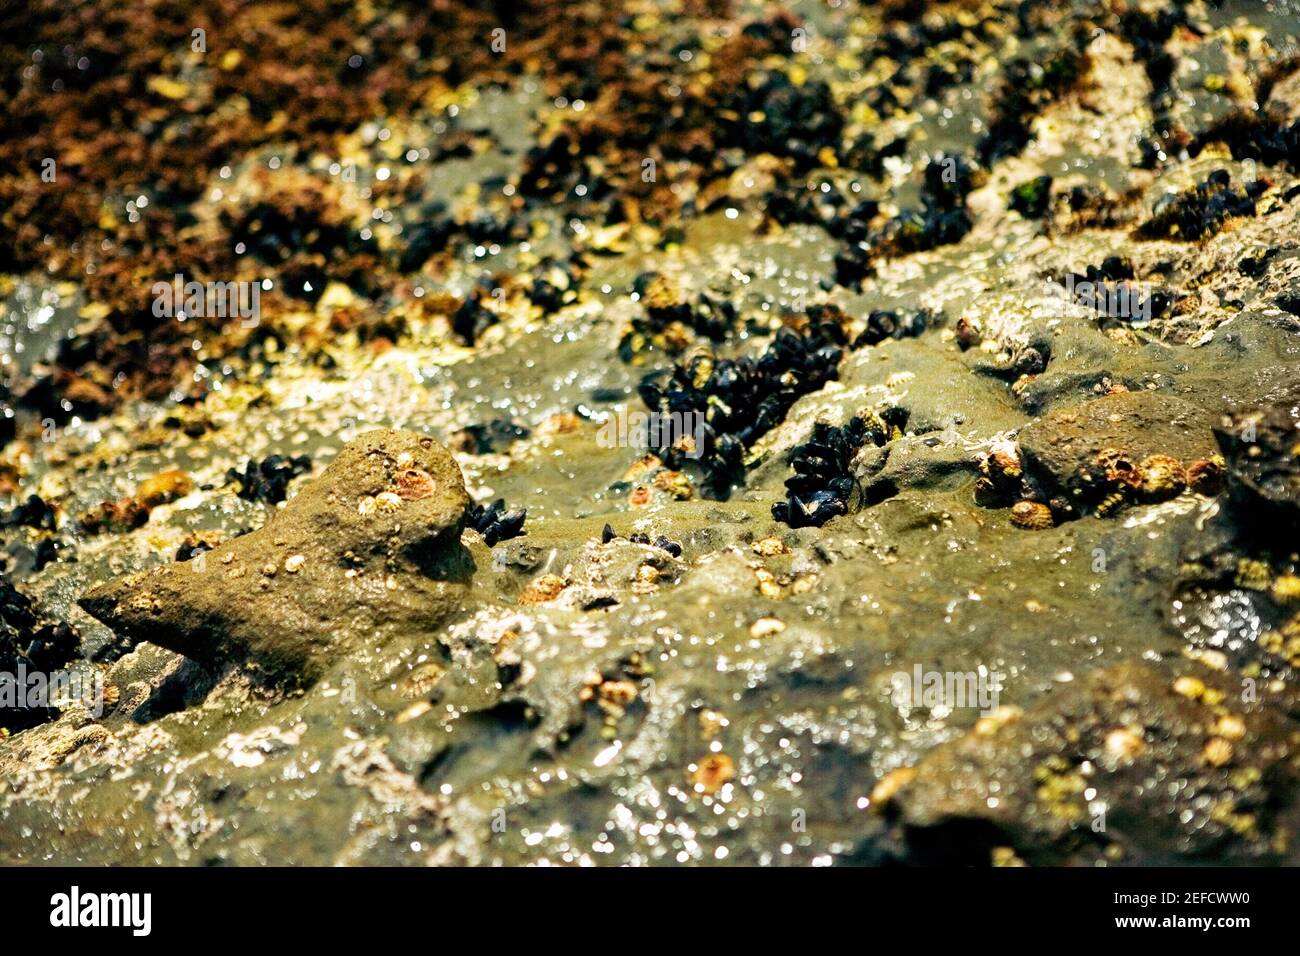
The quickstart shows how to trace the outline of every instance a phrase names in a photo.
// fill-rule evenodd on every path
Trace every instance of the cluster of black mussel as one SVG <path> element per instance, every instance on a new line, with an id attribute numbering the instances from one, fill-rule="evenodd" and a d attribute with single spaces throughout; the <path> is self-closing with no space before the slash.
<path id="1" fill-rule="evenodd" d="M 523 535 L 523 527 L 526 517 L 526 509 L 507 510 L 504 499 L 499 498 L 487 505 L 472 504 L 466 513 L 466 525 L 479 533 L 490 548 L 501 541 Z"/>
<path id="2" fill-rule="evenodd" d="M 837 379 L 845 349 L 877 343 L 886 339 L 917 335 L 943 319 L 925 310 L 905 317 L 889 310 L 871 312 L 863 330 L 850 341 L 843 312 L 831 304 L 810 306 L 807 324 L 781 327 L 762 354 L 731 359 L 700 354 L 644 377 L 638 391 L 648 408 L 662 415 L 692 416 L 692 420 L 702 421 L 703 448 L 685 447 L 679 443 L 653 449 L 666 467 L 697 472 L 704 496 L 724 501 L 744 476 L 748 448 L 781 422 L 798 399 Z M 906 422 L 902 409 L 889 409 L 868 419 L 856 416 L 840 427 L 817 422 L 809 441 L 793 449 L 790 460 L 795 473 L 787 482 L 787 499 L 773 506 L 773 517 L 793 527 L 818 526 L 847 511 L 854 485 L 848 469 L 855 453 L 869 439 L 879 446 L 887 441 L 893 428 Z"/>
<path id="3" fill-rule="evenodd" d="M 880 222 L 880 204 L 870 197 L 853 203 L 829 183 L 781 188 L 773 195 L 767 212 L 779 224 L 806 223 L 820 225 L 844 244 L 834 257 L 836 283 L 855 288 L 875 270 L 875 261 L 883 256 L 907 255 L 959 241 L 973 227 L 965 199 L 981 179 L 982 171 L 963 157 L 938 153 L 928 160 L 920 190 L 921 207 L 905 209 L 895 216 Z"/>

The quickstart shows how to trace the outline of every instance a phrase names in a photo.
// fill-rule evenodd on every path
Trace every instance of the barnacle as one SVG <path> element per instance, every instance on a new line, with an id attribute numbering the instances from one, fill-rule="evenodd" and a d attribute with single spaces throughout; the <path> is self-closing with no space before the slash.
<path id="1" fill-rule="evenodd" d="M 1144 498 L 1150 501 L 1159 501 L 1178 495 L 1187 485 L 1186 473 L 1180 461 L 1168 455 L 1153 455 L 1144 459 L 1139 466 L 1142 477 L 1141 492 Z"/>
<path id="2" fill-rule="evenodd" d="M 1196 493 L 1208 496 L 1214 496 L 1220 493 L 1223 489 L 1225 475 L 1224 462 L 1221 456 L 1216 455 L 1208 459 L 1199 459 L 1191 464 L 1187 470 L 1187 480 L 1189 485 Z"/>
<path id="3" fill-rule="evenodd" d="M 1030 530 L 1040 530 L 1052 527 L 1055 523 L 1050 509 L 1047 505 L 1037 502 L 1025 500 L 1016 503 L 1011 509 L 1010 518 L 1012 524 L 1019 528 Z"/>

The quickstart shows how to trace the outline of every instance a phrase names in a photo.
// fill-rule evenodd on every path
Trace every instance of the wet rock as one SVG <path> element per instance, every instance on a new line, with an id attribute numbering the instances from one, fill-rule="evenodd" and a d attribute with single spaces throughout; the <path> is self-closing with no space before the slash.
<path id="1" fill-rule="evenodd" d="M 1211 858 L 1217 862 L 1276 861 L 1295 810 L 1297 727 L 1276 704 L 1242 703 L 1242 686 L 1231 678 L 1199 670 L 1176 676 L 1136 661 L 1102 669 L 1022 715 L 986 718 L 965 736 L 928 754 L 889 802 L 889 812 L 896 813 L 907 849 L 915 862 L 988 863 L 995 848 L 1009 846 L 1030 863 L 1089 863 L 1104 859 L 1142 864 L 1166 864 Z"/>
<path id="2" fill-rule="evenodd" d="M 309 484 L 263 528 L 220 545 L 198 558 L 123 577 L 92 590 L 79 601 L 83 608 L 122 635 L 159 644 L 207 664 L 237 660 L 275 680 L 311 682 L 337 657 L 365 646 L 378 646 L 395 631 L 434 626 L 455 608 L 464 592 L 470 565 L 459 539 L 468 500 L 460 471 L 448 452 L 431 439 L 412 432 L 377 430 L 350 442 L 319 478 Z M 412 494 L 411 472 L 425 477 Z"/>
<path id="3" fill-rule="evenodd" d="M 1201 407 L 1169 395 L 1145 391 L 1116 393 L 1044 417 L 1026 426 L 1017 437 L 1029 479 L 1044 493 L 1045 500 L 1061 494 L 1077 508 L 1088 509 L 1118 491 L 1136 494 L 1144 487 L 1143 461 L 1158 454 L 1182 462 L 1184 467 L 1215 454 L 1210 415 Z"/>
<path id="4" fill-rule="evenodd" d="M 1275 402 L 1258 409 L 1241 411 L 1225 417 L 1213 430 L 1227 464 L 1226 484 L 1232 501 L 1240 513 L 1239 520 L 1248 524 L 1251 530 L 1268 536 L 1281 535 L 1292 538 L 1300 528 L 1300 392 L 1292 400 Z"/>

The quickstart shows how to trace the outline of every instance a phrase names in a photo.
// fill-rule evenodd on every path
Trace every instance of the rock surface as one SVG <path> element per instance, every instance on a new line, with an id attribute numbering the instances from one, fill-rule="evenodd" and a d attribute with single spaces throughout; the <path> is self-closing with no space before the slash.
<path id="1" fill-rule="evenodd" d="M 1178 677 L 1146 664 L 1130 663 L 1094 671 L 1086 680 L 1025 713 L 994 714 L 963 737 L 926 755 L 892 799 L 914 860 L 989 864 L 995 848 L 1008 847 L 1028 863 L 1050 858 L 1092 863 L 1115 846 L 1129 863 L 1168 864 L 1174 857 L 1263 862 L 1276 858 L 1300 813 L 1295 796 L 1300 738 L 1281 701 L 1243 701 L 1242 685 L 1230 678 L 1185 665 Z M 1152 782 L 1176 778 L 1195 797 L 1189 810 L 1183 793 Z"/>
<path id="2" fill-rule="evenodd" d="M 1228 488 L 1233 501 L 1251 520 L 1256 529 L 1271 535 L 1290 537 L 1294 546 L 1294 536 L 1300 528 L 1300 388 L 1288 399 L 1228 416 L 1215 428 L 1215 436 L 1228 463 Z"/>
<path id="3" fill-rule="evenodd" d="M 1074 507 L 1095 505 L 1117 482 L 1107 479 L 1107 468 L 1129 466 L 1135 473 L 1140 461 L 1154 455 L 1170 456 L 1187 464 L 1214 454 L 1215 448 L 1211 428 L 1212 416 L 1199 406 L 1170 395 L 1144 391 L 1114 393 L 1083 405 L 1053 413 L 1027 425 L 1018 436 L 1026 467 L 1047 495 L 1064 495 Z"/>
<path id="4" fill-rule="evenodd" d="M 459 542 L 464 513 L 470 502 L 459 468 L 448 451 L 432 439 L 409 431 L 380 430 L 366 433 L 344 447 L 330 467 L 263 527 L 196 558 L 123 577 L 92 590 L 79 601 L 84 609 L 128 638 L 150 641 L 205 663 L 245 661 L 272 679 L 313 680 L 334 657 L 376 645 L 396 629 L 433 627 L 458 605 L 471 565 Z"/>

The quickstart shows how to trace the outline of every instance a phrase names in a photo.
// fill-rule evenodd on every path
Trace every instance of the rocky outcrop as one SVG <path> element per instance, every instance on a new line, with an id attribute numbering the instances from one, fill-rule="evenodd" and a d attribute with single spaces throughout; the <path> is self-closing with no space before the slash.
<path id="1" fill-rule="evenodd" d="M 395 629 L 433 627 L 457 607 L 467 585 L 471 564 L 459 538 L 469 500 L 460 471 L 449 452 L 430 438 L 412 432 L 381 430 L 367 433 L 345 446 L 331 465 L 261 529 L 228 542 L 196 558 L 120 578 L 92 590 L 79 601 L 83 608 L 127 638 L 152 642 L 208 664 L 237 660 L 277 681 L 310 682 L 337 656 L 381 644 Z"/>

